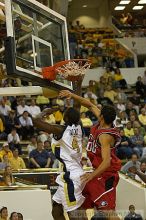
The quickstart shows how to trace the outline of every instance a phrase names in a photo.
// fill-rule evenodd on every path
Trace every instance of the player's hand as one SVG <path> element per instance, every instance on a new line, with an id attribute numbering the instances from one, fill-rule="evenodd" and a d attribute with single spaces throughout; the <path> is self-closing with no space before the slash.
<path id="1" fill-rule="evenodd" d="M 42 116 L 44 116 L 49 115 L 58 110 L 58 108 L 51 108 L 53 109 L 49 108 L 47 108 L 42 111 Z"/>
<path id="2" fill-rule="evenodd" d="M 64 98 L 65 97 L 70 99 L 72 95 L 72 93 L 68 90 L 62 90 L 61 92 L 60 90 L 59 97 Z"/>
<path id="3" fill-rule="evenodd" d="M 80 177 L 81 181 L 81 183 L 85 184 L 91 180 L 92 180 L 92 174 L 90 173 L 86 173 L 84 174 Z"/>
<path id="4" fill-rule="evenodd" d="M 135 174 L 137 173 L 137 168 L 134 166 L 133 166 L 129 168 L 128 171 L 129 172 Z"/>

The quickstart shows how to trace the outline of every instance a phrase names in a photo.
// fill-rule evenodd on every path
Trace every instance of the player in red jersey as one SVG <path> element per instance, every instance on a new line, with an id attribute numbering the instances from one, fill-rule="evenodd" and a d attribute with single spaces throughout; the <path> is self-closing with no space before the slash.
<path id="1" fill-rule="evenodd" d="M 105 212 L 108 217 L 106 219 L 119 219 L 114 212 L 116 204 L 116 187 L 118 183 L 119 179 L 118 171 L 120 170 L 121 164 L 120 160 L 116 157 L 115 152 L 116 147 L 120 142 L 121 138 L 119 133 L 117 129 L 113 127 L 113 122 L 116 116 L 116 112 L 113 106 L 104 106 L 101 110 L 95 105 L 86 99 L 82 97 L 76 95 L 66 90 L 60 92 L 60 96 L 63 97 L 72 98 L 79 102 L 82 105 L 90 109 L 95 115 L 98 119 L 98 123 L 92 127 L 87 146 L 87 153 L 90 160 L 94 169 L 93 173 L 86 173 L 81 177 L 82 181 L 86 183 L 85 188 L 83 192 L 86 198 L 86 200 L 83 207 L 87 209 L 96 207 L 97 210 L 101 210 Z"/>

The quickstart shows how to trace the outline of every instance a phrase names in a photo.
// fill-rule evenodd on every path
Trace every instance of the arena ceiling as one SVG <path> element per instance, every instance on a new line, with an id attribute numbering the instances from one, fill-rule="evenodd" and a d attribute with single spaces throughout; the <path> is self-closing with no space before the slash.
<path id="1" fill-rule="evenodd" d="M 145 17 L 146 17 L 146 4 L 143 4 L 143 6 L 144 6 L 142 10 L 133 10 L 133 7 L 140 4 L 137 3 L 141 0 L 130 0 L 130 3 L 127 5 L 126 6 L 124 10 L 122 11 L 116 11 L 114 10 L 116 6 L 118 6 L 121 0 L 69 0 L 69 5 L 71 8 L 72 9 L 76 9 L 80 10 L 79 9 L 84 7 L 85 5 L 85 7 L 90 9 L 91 8 L 96 8 L 100 7 L 100 6 L 104 1 L 108 2 L 108 3 L 110 7 L 109 7 L 112 13 L 112 15 L 115 15 L 120 16 L 122 12 L 123 13 L 127 13 L 129 12 L 136 15 L 141 15 Z"/>

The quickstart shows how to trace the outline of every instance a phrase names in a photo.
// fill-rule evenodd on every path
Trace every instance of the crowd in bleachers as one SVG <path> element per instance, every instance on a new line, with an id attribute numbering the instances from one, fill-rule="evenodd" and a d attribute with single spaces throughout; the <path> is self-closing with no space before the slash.
<path id="1" fill-rule="evenodd" d="M 16 212 L 12 212 L 9 217 L 8 208 L 6 207 L 2 207 L 0 210 L 0 220 L 23 220 L 23 215 L 20 213 Z"/>
<path id="2" fill-rule="evenodd" d="M 122 13 L 121 16 L 116 17 L 112 17 L 112 21 L 115 26 L 122 32 L 120 36 L 121 37 L 145 37 L 146 35 L 146 21 L 145 17 L 141 17 L 135 16 L 130 13 Z"/>
<path id="3" fill-rule="evenodd" d="M 69 38 L 70 52 L 71 58 L 82 58 L 86 59 L 86 58 L 90 59 L 92 63 L 92 67 L 103 66 L 105 67 L 114 66 L 121 68 L 122 67 L 134 67 L 133 55 L 131 54 L 114 39 L 115 35 L 111 29 L 107 28 L 97 28 L 87 29 L 77 21 L 75 26 L 74 24 L 74 27 L 70 21 L 69 27 Z"/>
<path id="4" fill-rule="evenodd" d="M 45 121 L 49 123 L 64 124 L 63 117 L 65 109 L 73 104 L 72 100 L 68 101 L 57 98 L 55 99 L 49 99 L 43 96 L 35 96 L 33 97 L 1 97 L 0 102 L 0 138 L 1 142 L 0 155 L 0 169 L 5 170 L 4 175 L 4 184 L 9 185 L 14 184 L 10 174 L 12 170 L 17 170 L 29 168 L 58 168 L 59 164 L 52 152 L 51 147 L 51 140 L 52 136 L 34 127 L 32 117 L 34 117 L 47 107 L 54 108 L 54 113 L 45 118 Z M 120 129 L 122 140 L 120 145 L 117 150 L 117 155 L 120 159 L 128 160 L 135 154 L 138 160 L 142 159 L 142 162 L 146 162 L 146 103 L 145 105 L 146 97 L 146 72 L 141 78 L 139 76 L 134 89 L 130 88 L 123 76 L 118 68 L 106 68 L 99 81 L 90 80 L 87 88 L 83 88 L 83 96 L 98 105 L 111 104 L 115 105 L 117 112 L 117 116 L 114 123 L 116 127 Z M 85 107 L 81 106 L 81 121 L 83 126 L 84 132 L 83 148 L 85 149 L 88 139 L 91 126 L 97 122 L 97 120 L 93 114 Z M 84 152 L 82 163 L 85 168 L 91 165 L 87 158 Z"/>

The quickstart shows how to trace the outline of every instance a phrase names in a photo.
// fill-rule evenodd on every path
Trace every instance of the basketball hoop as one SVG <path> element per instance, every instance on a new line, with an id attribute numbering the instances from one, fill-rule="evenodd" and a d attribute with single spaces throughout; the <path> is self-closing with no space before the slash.
<path id="1" fill-rule="evenodd" d="M 61 75 L 63 78 L 69 81 L 77 81 L 82 77 L 84 76 L 86 71 L 89 69 L 91 64 L 89 60 L 85 59 L 72 59 L 74 60 L 70 60 L 62 61 L 57 63 L 53 66 L 42 68 L 43 77 L 46 79 L 51 80 L 55 80 L 57 74 Z"/>

